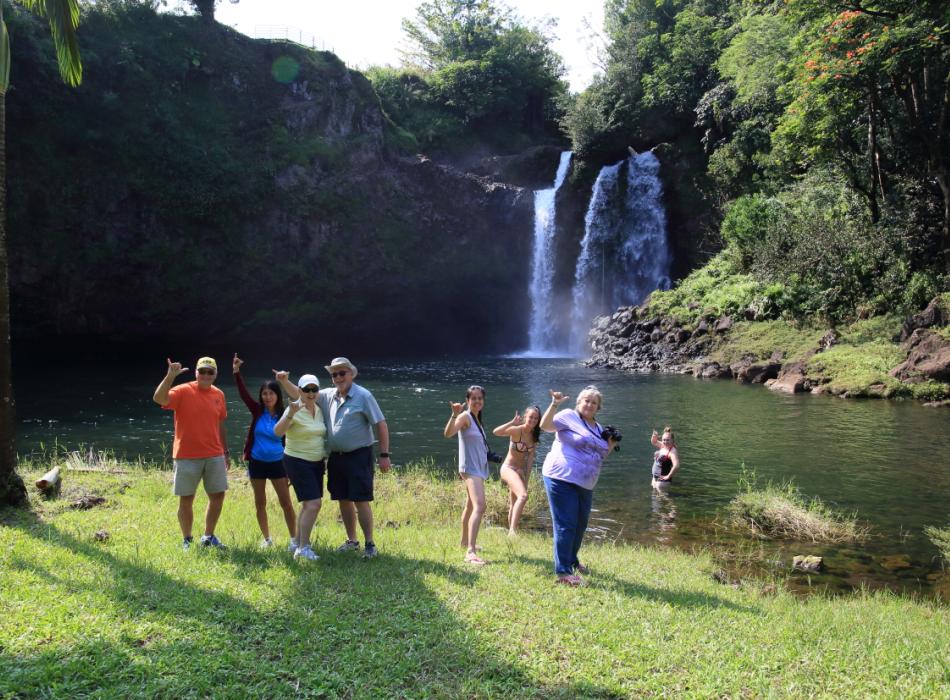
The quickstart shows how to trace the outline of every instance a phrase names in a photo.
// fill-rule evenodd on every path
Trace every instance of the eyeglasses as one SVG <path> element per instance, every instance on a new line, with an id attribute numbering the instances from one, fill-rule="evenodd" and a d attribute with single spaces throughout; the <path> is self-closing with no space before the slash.
<path id="1" fill-rule="evenodd" d="M 331 378 L 335 378 L 344 376 L 350 371 L 348 370 L 338 370 L 340 371 L 331 372 L 330 374 Z"/>
<path id="2" fill-rule="evenodd" d="M 303 392 L 311 393 L 315 393 L 319 391 L 319 387 L 309 386 L 302 389 L 300 390 Z"/>
<path id="3" fill-rule="evenodd" d="M 200 369 L 198 369 L 198 374 L 201 375 L 210 375 L 212 376 L 216 374 L 216 370 L 204 368 Z"/>

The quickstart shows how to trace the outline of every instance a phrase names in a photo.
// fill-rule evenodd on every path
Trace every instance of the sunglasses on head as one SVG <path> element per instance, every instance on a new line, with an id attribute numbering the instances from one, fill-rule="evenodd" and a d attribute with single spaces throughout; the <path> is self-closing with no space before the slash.
<path id="1" fill-rule="evenodd" d="M 201 375 L 214 375 L 216 374 L 216 370 L 208 368 L 201 368 L 203 369 L 198 369 L 198 374 Z"/>
<path id="2" fill-rule="evenodd" d="M 331 378 L 335 378 L 344 376 L 350 371 L 347 369 L 343 369 L 345 370 L 341 370 L 335 371 L 330 373 Z"/>
<path id="3" fill-rule="evenodd" d="M 301 389 L 301 391 L 309 393 L 315 393 L 319 391 L 319 388 L 311 385 Z"/>

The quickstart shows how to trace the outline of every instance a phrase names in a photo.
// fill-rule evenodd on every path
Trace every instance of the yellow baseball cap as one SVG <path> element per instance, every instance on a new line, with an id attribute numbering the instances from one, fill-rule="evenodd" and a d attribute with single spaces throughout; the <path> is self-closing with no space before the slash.
<path id="1" fill-rule="evenodd" d="M 210 357 L 202 357 L 197 360 L 196 369 L 211 368 L 217 371 L 217 365 L 215 359 Z"/>

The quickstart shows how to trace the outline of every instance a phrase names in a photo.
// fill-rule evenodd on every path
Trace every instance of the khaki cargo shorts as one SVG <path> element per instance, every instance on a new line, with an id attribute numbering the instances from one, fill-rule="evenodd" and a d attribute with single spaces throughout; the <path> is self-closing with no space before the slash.
<path id="1" fill-rule="evenodd" d="M 177 496 L 195 496 L 199 482 L 203 482 L 206 493 L 211 494 L 221 493 L 228 489 L 227 472 L 225 457 L 221 456 L 201 459 L 174 459 L 174 480 L 173 493 Z"/>

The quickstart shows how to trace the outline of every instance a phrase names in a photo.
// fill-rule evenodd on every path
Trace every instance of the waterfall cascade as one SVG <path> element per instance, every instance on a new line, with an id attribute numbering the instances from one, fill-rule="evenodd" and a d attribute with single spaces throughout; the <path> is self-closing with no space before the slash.
<path id="1" fill-rule="evenodd" d="M 641 153 L 602 168 L 595 182 L 585 218 L 585 227 L 573 279 L 559 285 L 555 278 L 557 245 L 555 239 L 556 193 L 566 178 L 572 154 L 563 152 L 553 187 L 535 192 L 534 246 L 532 259 L 530 291 L 532 302 L 532 314 L 529 332 L 530 348 L 520 356 L 536 357 L 581 356 L 588 353 L 587 335 L 594 316 L 611 312 L 619 306 L 641 303 L 650 292 L 658 288 L 668 288 L 670 259 L 666 237 L 666 217 L 662 202 L 662 185 L 658 177 L 660 163 L 652 152 Z M 553 301 L 570 289 L 569 310 Z"/>
<path id="2" fill-rule="evenodd" d="M 569 150 L 561 153 L 553 187 L 534 192 L 534 245 L 532 258 L 530 292 L 532 303 L 531 323 L 529 333 L 530 348 L 527 354 L 534 356 L 563 355 L 563 350 L 559 350 L 556 346 L 550 315 L 551 311 L 549 300 L 552 294 L 554 278 L 554 251 L 553 246 L 555 231 L 556 195 L 567 175 L 572 154 Z"/>
<path id="3" fill-rule="evenodd" d="M 656 288 L 668 288 L 670 258 L 667 246 L 666 217 L 662 202 L 662 185 L 658 177 L 659 161 L 650 151 L 632 155 L 626 160 L 604 167 L 598 175 L 585 219 L 585 231 L 575 272 L 572 296 L 571 329 L 568 350 L 577 356 L 588 353 L 587 336 L 592 319 L 597 315 L 611 312 L 619 306 L 640 303 Z M 620 179 L 620 172 L 626 164 L 626 179 Z"/>

